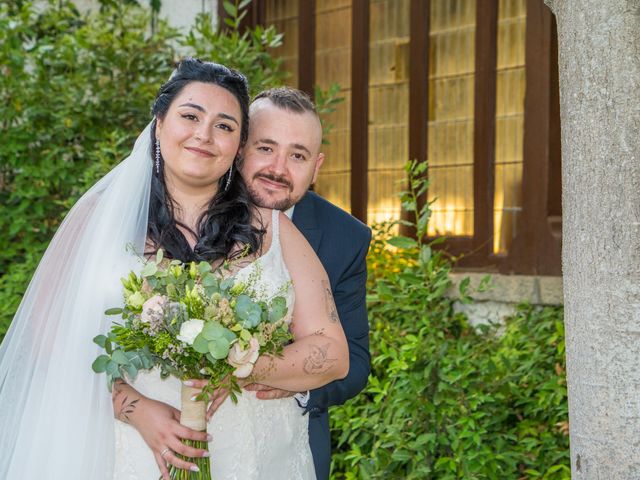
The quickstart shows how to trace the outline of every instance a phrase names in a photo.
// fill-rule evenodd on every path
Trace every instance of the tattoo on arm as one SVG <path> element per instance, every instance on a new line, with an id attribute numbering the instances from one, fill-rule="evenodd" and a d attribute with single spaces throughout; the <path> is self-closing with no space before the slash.
<path id="1" fill-rule="evenodd" d="M 112 393 L 112 397 L 114 401 L 114 410 L 116 418 L 125 423 L 130 423 L 130 419 L 129 416 L 134 412 L 138 402 L 139 402 L 139 398 L 129 400 L 129 398 L 122 389 L 122 385 L 126 383 L 118 379 L 114 384 Z M 122 399 L 116 402 L 117 398 L 122 396 Z"/>
<path id="2" fill-rule="evenodd" d="M 303 361 L 303 369 L 306 374 L 323 374 L 330 370 L 333 365 L 338 359 L 334 359 L 328 358 L 329 343 L 322 346 L 310 345 L 310 355 Z"/>
<path id="3" fill-rule="evenodd" d="M 325 292 L 325 305 L 328 317 L 332 323 L 338 323 L 339 319 L 335 303 L 329 282 L 325 280 L 322 280 L 322 284 Z"/>

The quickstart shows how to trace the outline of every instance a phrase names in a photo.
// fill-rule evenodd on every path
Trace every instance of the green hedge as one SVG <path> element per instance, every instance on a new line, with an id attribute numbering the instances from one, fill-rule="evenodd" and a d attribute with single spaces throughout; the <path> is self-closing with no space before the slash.
<path id="1" fill-rule="evenodd" d="M 366 390 L 345 405 L 331 410 L 331 424 L 334 450 L 332 471 L 334 479 L 387 478 L 418 479 L 563 479 L 570 478 L 568 424 L 562 308 L 536 308 L 522 304 L 506 324 L 472 327 L 464 315 L 454 312 L 453 301 L 444 295 L 450 287 L 451 260 L 428 244 L 390 235 L 392 225 L 378 227 L 368 259 L 370 280 L 368 303 L 371 328 L 372 372 Z M 425 167 L 409 168 L 414 191 L 403 196 L 404 207 L 415 212 L 415 201 L 426 188 L 426 182 L 419 178 Z M 425 233 L 430 211 L 428 204 L 418 214 L 418 232 Z M 468 282 L 463 282 L 460 293 L 465 301 L 470 301 Z"/>

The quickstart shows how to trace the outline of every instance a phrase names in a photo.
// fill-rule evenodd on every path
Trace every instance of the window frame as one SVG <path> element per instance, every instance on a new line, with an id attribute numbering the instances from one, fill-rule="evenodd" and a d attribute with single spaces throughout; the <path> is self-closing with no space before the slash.
<path id="1" fill-rule="evenodd" d="M 497 56 L 498 0 L 478 0 L 476 11 L 473 160 L 474 212 L 474 235 L 450 237 L 438 246 L 459 257 L 457 268 L 520 274 L 561 275 L 561 241 L 560 128 L 557 59 L 557 33 L 554 16 L 542 0 L 526 0 L 525 70 L 526 89 L 524 120 L 522 192 L 523 203 L 518 230 L 507 254 L 493 254 Z M 369 0 L 352 0 L 351 90 L 352 94 L 351 122 L 351 212 L 357 218 L 366 222 L 368 198 L 368 180 Z M 429 53 L 430 0 L 411 0 L 409 62 L 409 156 L 420 162 L 427 161 L 428 143 Z M 298 87 L 312 96 L 315 76 L 315 20 L 316 0 L 299 0 Z M 247 16 L 248 25 L 265 22 L 265 2 L 257 0 Z"/>

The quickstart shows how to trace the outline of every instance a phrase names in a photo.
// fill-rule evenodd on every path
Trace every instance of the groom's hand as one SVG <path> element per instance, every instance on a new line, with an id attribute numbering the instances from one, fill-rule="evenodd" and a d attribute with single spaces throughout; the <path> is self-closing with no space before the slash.
<path id="1" fill-rule="evenodd" d="M 285 390 L 270 387 L 262 384 L 257 383 L 253 383 L 244 386 L 244 390 L 255 391 L 256 393 L 256 397 L 263 400 L 268 400 L 285 398 L 294 396 L 297 393 Z"/>

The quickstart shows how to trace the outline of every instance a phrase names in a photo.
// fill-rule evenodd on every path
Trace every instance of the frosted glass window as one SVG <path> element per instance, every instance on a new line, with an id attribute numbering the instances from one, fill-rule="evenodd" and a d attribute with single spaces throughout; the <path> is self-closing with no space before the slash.
<path id="1" fill-rule="evenodd" d="M 473 141 L 475 61 L 476 2 L 472 0 L 431 0 L 431 18 L 429 64 L 429 110 L 428 125 L 429 199 L 437 199 L 432 206 L 433 213 L 429 228 L 428 235 L 473 236 L 473 215 L 474 211 L 473 196 Z"/>
<path id="2" fill-rule="evenodd" d="M 370 7 L 369 80 L 368 195 L 368 222 L 371 223 L 399 218 L 401 208 L 398 192 L 406 188 L 406 176 L 403 167 L 408 159 L 409 66 L 410 0 L 371 0 Z"/>
<path id="3" fill-rule="evenodd" d="M 497 48 L 497 90 L 496 123 L 495 180 L 494 211 L 494 241 L 493 248 L 495 253 L 505 253 L 509 248 L 517 230 L 522 208 L 522 184 L 525 80 L 525 44 L 526 0 L 500 0 L 499 5 Z"/>
<path id="4" fill-rule="evenodd" d="M 325 160 L 317 181 L 315 189 L 318 193 L 345 210 L 350 211 L 350 177 L 351 173 L 350 150 L 351 72 L 351 0 L 324 0 L 316 2 L 316 28 L 315 83 L 324 90 L 337 81 L 341 88 L 341 95 L 344 99 L 333 113 L 322 119 L 333 126 L 326 138 L 328 145 L 323 145 Z"/>
<path id="5" fill-rule="evenodd" d="M 273 55 L 282 59 L 283 63 L 283 67 L 290 75 L 286 82 L 287 86 L 298 87 L 298 37 L 299 31 L 298 10 L 299 0 L 266 0 L 265 17 L 265 21 L 266 25 L 274 25 L 277 31 L 284 34 L 282 46 L 272 51 Z"/>

